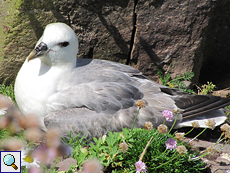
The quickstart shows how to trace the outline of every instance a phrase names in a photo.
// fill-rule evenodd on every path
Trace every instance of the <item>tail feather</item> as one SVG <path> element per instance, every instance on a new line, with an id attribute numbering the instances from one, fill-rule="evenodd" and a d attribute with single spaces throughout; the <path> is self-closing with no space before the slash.
<path id="1" fill-rule="evenodd" d="M 164 93 L 168 94 L 175 102 L 175 105 L 180 109 L 184 111 L 182 112 L 183 120 L 189 119 L 189 118 L 201 115 L 201 118 L 203 114 L 210 114 L 209 112 L 223 108 L 226 106 L 230 105 L 230 98 L 225 98 L 216 96 L 208 95 L 192 95 L 184 93 L 183 92 L 176 89 L 166 88 L 161 88 L 161 91 Z"/>
<path id="2" fill-rule="evenodd" d="M 215 126 L 221 125 L 227 118 L 225 114 L 222 110 L 214 110 L 198 116 L 194 116 L 187 118 L 183 118 L 183 120 L 174 127 L 175 129 L 183 127 L 192 127 L 192 122 L 197 121 L 199 123 L 199 127 L 204 128 L 206 128 L 205 122 L 209 119 L 214 119 L 215 123 L 216 123 Z"/>

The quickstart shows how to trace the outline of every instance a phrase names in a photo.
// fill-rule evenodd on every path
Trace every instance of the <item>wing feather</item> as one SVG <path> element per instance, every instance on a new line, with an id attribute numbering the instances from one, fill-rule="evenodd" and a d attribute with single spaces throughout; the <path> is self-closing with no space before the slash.
<path id="1" fill-rule="evenodd" d="M 220 114 L 220 110 L 212 112 L 211 111 L 221 108 L 230 104 L 230 99 L 213 96 L 190 95 L 179 90 L 166 87 L 148 79 L 142 75 L 139 71 L 131 67 L 117 63 L 100 60 L 87 60 L 78 60 L 76 69 L 65 81 L 67 85 L 63 87 L 58 87 L 58 90 L 53 95 L 49 97 L 46 106 L 48 115 L 45 120 L 47 126 L 53 126 L 53 124 L 58 124 L 58 122 L 65 122 L 65 129 L 63 125 L 62 128 L 66 130 L 76 127 L 79 129 L 74 132 L 82 132 L 87 131 L 88 136 L 100 136 L 110 131 L 119 131 L 125 127 L 131 127 L 137 111 L 137 107 L 134 102 L 139 99 L 143 99 L 147 106 L 142 110 L 138 116 L 136 126 L 139 127 L 143 127 L 145 121 L 151 121 L 155 127 L 156 127 L 163 122 L 162 111 L 166 109 L 171 110 L 178 107 L 179 111 L 176 126 L 179 127 L 186 125 L 195 120 L 202 120 L 209 118 L 218 117 L 222 122 L 224 118 L 224 114 Z M 169 127 L 173 123 L 167 122 Z"/>

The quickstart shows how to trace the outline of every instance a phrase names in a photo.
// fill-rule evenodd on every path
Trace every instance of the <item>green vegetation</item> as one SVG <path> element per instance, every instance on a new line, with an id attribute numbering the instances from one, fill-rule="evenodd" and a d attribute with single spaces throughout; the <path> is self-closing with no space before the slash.
<path id="1" fill-rule="evenodd" d="M 8 96 L 16 103 L 14 93 L 14 87 L 12 85 L 8 86 L 6 86 L 3 84 L 1 85 L 0 86 L 0 94 L 2 94 Z"/>
<path id="2" fill-rule="evenodd" d="M 197 88 L 201 91 L 198 93 L 204 95 L 211 94 L 212 93 L 215 87 L 215 85 L 211 82 L 207 82 L 207 84 L 202 85 L 201 88 Z"/>
<path id="3" fill-rule="evenodd" d="M 194 94 L 194 91 L 190 89 L 187 89 L 186 85 L 185 85 L 184 81 L 188 81 L 192 79 L 194 75 L 194 73 L 192 72 L 187 72 L 183 74 L 179 75 L 181 76 L 176 76 L 176 78 L 171 80 L 170 81 L 171 77 L 169 73 L 168 74 L 164 74 L 163 70 L 159 68 L 158 67 L 158 71 L 157 72 L 161 81 L 163 85 L 168 86 L 172 88 L 177 88 L 181 90 L 190 94 Z"/>
<path id="4" fill-rule="evenodd" d="M 107 137 L 97 138 L 99 139 L 93 138 L 94 143 L 90 143 L 89 146 L 84 142 L 83 138 L 78 137 L 80 136 L 75 137 L 76 141 L 71 140 L 67 143 L 73 147 L 72 157 L 77 160 L 78 164 L 80 165 L 90 158 L 98 158 L 104 166 L 106 172 L 130 172 L 128 173 L 136 172 L 135 164 L 139 159 L 148 141 L 153 137 L 151 142 L 147 149 L 142 161 L 146 164 L 148 172 L 201 172 L 205 169 L 205 165 L 200 159 L 193 161 L 189 159 L 197 156 L 199 154 L 192 150 L 188 143 L 178 141 L 177 145 L 186 145 L 189 152 L 181 156 L 175 150 L 166 150 L 165 143 L 168 138 L 174 138 L 174 134 L 161 134 L 155 129 L 151 130 L 147 130 L 138 128 L 133 128 L 133 135 L 131 135 L 131 130 L 124 128 L 122 132 L 115 132 L 113 133 L 109 132 Z M 123 151 L 119 148 L 119 144 L 125 141 L 128 146 L 127 151 Z M 173 161 L 166 164 L 158 169 L 156 169 L 159 165 L 168 161 L 173 158 L 174 156 L 175 158 Z M 72 137 L 70 133 L 70 140 Z"/>

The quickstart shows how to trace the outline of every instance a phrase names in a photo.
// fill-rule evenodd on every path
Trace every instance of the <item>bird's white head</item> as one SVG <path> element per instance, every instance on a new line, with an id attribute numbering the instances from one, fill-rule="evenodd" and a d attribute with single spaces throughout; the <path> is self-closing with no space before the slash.
<path id="1" fill-rule="evenodd" d="M 54 66 L 68 64 L 72 64 L 76 65 L 76 59 L 78 51 L 78 40 L 76 35 L 74 31 L 67 25 L 63 23 L 52 23 L 48 25 L 47 25 L 42 36 L 37 43 L 34 50 L 33 50 L 27 58 L 28 61 L 32 61 L 33 59 L 38 58 L 40 59 L 42 63 L 46 64 L 48 66 Z"/>

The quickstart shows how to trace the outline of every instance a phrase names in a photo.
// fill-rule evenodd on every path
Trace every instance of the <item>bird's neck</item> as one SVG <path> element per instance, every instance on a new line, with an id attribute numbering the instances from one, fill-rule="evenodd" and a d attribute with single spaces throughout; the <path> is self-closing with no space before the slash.
<path id="1" fill-rule="evenodd" d="M 75 67 L 76 61 L 74 65 L 72 62 L 70 63 L 59 64 L 51 65 L 43 62 L 38 58 L 31 61 L 27 62 L 22 66 L 27 66 L 27 68 L 26 69 L 32 73 L 31 75 L 39 77 L 46 76 L 50 76 L 48 75 L 52 74 L 52 76 L 60 76 L 60 73 L 69 73 L 73 71 Z"/>

